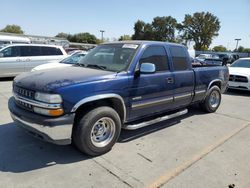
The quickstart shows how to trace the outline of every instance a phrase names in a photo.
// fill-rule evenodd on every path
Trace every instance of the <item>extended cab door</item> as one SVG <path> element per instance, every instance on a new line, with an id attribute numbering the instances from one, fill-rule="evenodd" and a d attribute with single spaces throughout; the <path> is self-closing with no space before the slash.
<path id="1" fill-rule="evenodd" d="M 164 46 L 156 45 L 158 46 L 150 46 L 145 49 L 137 65 L 137 70 L 134 77 L 131 78 L 130 83 L 131 81 L 131 86 L 129 90 L 131 108 L 130 113 L 130 120 L 133 120 L 144 117 L 161 112 L 165 111 L 172 108 L 173 98 L 173 74 L 170 72 L 168 60 L 165 48 Z M 156 68 L 156 73 L 146 74 L 139 73 L 140 65 L 143 63 L 150 63 L 154 64 Z"/>
<path id="2" fill-rule="evenodd" d="M 13 76 L 17 75 L 23 72 L 24 72 L 25 66 L 25 62 L 23 62 L 20 56 L 20 46 L 10 46 L 6 48 L 5 48 L 0 51 L 2 57 L 0 57 L 0 77 L 4 77 Z"/>
<path id="3" fill-rule="evenodd" d="M 194 73 L 191 67 L 190 59 L 189 55 L 187 51 L 184 47 L 180 46 L 174 46 L 174 45 L 169 47 L 170 52 L 172 59 L 173 70 L 174 84 L 174 102 L 173 107 L 174 109 L 179 108 L 180 108 L 189 104 L 193 101 L 192 100 L 195 82 L 194 84 Z"/>

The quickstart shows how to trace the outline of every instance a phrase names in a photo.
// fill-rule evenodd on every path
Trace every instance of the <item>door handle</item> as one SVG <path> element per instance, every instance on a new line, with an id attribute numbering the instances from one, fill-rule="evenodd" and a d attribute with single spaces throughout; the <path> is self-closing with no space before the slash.
<path id="1" fill-rule="evenodd" d="M 171 84 L 175 82 L 174 81 L 173 77 L 169 77 L 165 80 L 167 80 L 167 83 Z"/>

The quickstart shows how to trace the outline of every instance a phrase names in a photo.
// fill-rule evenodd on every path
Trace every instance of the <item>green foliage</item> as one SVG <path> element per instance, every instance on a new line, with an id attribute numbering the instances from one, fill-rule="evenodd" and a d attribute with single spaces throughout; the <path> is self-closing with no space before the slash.
<path id="1" fill-rule="evenodd" d="M 175 32 L 177 25 L 177 20 L 170 16 L 166 16 L 168 17 L 156 17 L 154 18 L 152 23 L 154 35 L 154 39 L 158 41 L 171 41 L 171 42 L 175 40 Z"/>
<path id="2" fill-rule="evenodd" d="M 226 52 L 227 50 L 227 48 L 221 45 L 217 46 L 216 45 L 213 49 L 213 51 L 218 52 Z"/>
<path id="3" fill-rule="evenodd" d="M 184 22 L 183 20 L 182 24 L 178 25 L 179 30 L 181 34 L 182 39 L 187 41 L 190 40 L 195 42 L 195 47 L 194 45 L 195 50 L 207 50 L 211 44 L 213 38 L 219 35 L 218 32 L 220 28 L 220 22 L 218 18 L 212 14 L 208 12 L 197 12 L 192 15 L 186 14 L 185 17 Z"/>
<path id="4" fill-rule="evenodd" d="M 155 17 L 152 22 L 153 23 L 146 23 L 140 20 L 137 21 L 134 26 L 134 34 L 132 37 L 133 40 L 149 40 L 164 41 L 168 41 L 172 42 L 175 41 L 175 32 L 177 25 L 177 21 L 173 17 L 169 16 L 165 17 Z"/>
<path id="5" fill-rule="evenodd" d="M 126 41 L 131 40 L 131 36 L 129 35 L 122 35 L 124 36 L 119 36 L 121 37 L 117 40 L 122 41 Z"/>
<path id="6" fill-rule="evenodd" d="M 234 51 L 238 52 L 245 53 L 250 53 L 250 48 L 244 48 L 243 46 L 239 46 L 237 50 Z"/>
<path id="7" fill-rule="evenodd" d="M 100 42 L 95 36 L 96 35 L 93 35 L 87 32 L 85 33 L 79 33 L 75 34 L 71 35 L 73 34 L 69 34 L 61 32 L 59 33 L 54 37 L 57 37 L 64 38 L 70 41 L 71 42 L 83 43 L 96 44 Z"/>
<path id="8" fill-rule="evenodd" d="M 12 24 L 14 25 L 8 25 L 4 28 L 1 30 L 0 31 L 1 32 L 13 33 L 18 34 L 24 34 L 24 32 L 21 28 L 20 26 L 16 25 Z"/>
<path id="9" fill-rule="evenodd" d="M 61 32 L 59 33 L 54 37 L 64 38 L 65 39 L 69 39 L 67 38 L 71 35 L 63 32 Z"/>

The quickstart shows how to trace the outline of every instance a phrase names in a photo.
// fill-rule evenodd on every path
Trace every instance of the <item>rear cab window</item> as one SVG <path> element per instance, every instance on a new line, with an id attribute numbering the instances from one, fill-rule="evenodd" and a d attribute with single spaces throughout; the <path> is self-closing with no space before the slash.
<path id="1" fill-rule="evenodd" d="M 181 71 L 188 70 L 189 68 L 189 64 L 186 51 L 183 47 L 179 46 L 170 46 L 170 51 L 173 63 L 174 72 L 175 71 Z"/>

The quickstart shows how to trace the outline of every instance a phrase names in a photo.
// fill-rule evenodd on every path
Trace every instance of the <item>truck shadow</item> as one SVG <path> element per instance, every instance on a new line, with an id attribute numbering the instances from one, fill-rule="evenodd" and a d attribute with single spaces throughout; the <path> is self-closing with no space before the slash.
<path id="1" fill-rule="evenodd" d="M 60 146 L 44 142 L 30 136 L 25 131 L 18 127 L 13 123 L 9 123 L 7 124 L 0 125 L 0 172 L 5 172 L 20 173 L 48 167 L 58 164 L 68 164 L 86 160 L 92 159 L 92 157 L 88 157 L 77 150 L 71 145 L 65 146 Z M 159 123 L 143 128 L 137 130 L 131 131 L 122 130 L 122 132 L 118 142 L 122 143 L 130 141 L 141 137 L 146 135 L 169 127 L 178 124 L 183 119 L 189 117 L 193 115 L 202 114 L 201 112 L 195 109 L 191 108 L 189 113 L 181 117 Z"/>
<path id="2" fill-rule="evenodd" d="M 194 105 L 188 108 L 188 110 L 189 112 L 186 114 L 182 116 L 168 120 L 164 121 L 154 124 L 135 130 L 122 130 L 121 133 L 120 137 L 118 140 L 118 142 L 122 143 L 131 141 L 137 139 L 141 137 L 161 130 L 178 124 L 182 121 L 180 120 L 196 115 L 204 114 L 205 113 L 201 111 L 197 105 Z"/>
<path id="3" fill-rule="evenodd" d="M 70 146 L 59 146 L 44 142 L 30 136 L 26 132 L 19 128 L 13 123 L 7 123 L 9 124 L 0 125 L 0 171 L 5 172 L 9 172 L 18 173 L 30 171 L 38 169 L 52 166 L 58 164 L 66 164 L 86 160 L 90 158 L 77 151 L 74 147 Z"/>

